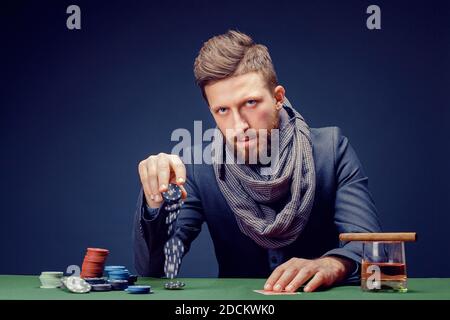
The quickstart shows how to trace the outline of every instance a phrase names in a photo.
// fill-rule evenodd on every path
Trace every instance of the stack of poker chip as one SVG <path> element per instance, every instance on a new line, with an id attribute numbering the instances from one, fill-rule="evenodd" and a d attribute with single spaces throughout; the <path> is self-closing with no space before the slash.
<path id="1" fill-rule="evenodd" d="M 62 285 L 61 280 L 63 276 L 63 272 L 55 271 L 43 271 L 39 277 L 41 284 L 40 288 L 48 289 L 49 288 L 58 288 Z"/>
<path id="2" fill-rule="evenodd" d="M 118 280 L 124 280 L 128 281 L 130 274 L 128 270 L 126 269 L 122 269 L 124 270 L 119 270 L 109 271 L 108 275 L 108 279 L 109 281 Z"/>
<path id="3" fill-rule="evenodd" d="M 134 285 L 137 280 L 137 275 L 131 275 L 128 270 L 125 266 L 105 266 L 104 271 L 104 275 L 110 284 L 112 284 L 114 290 L 121 290 L 125 289 L 129 285 Z M 118 289 L 122 287 L 124 289 Z"/>
<path id="4" fill-rule="evenodd" d="M 169 240 L 165 243 L 164 248 L 165 259 L 164 270 L 167 279 L 173 279 L 177 277 L 184 253 L 184 246 L 181 240 L 177 238 L 175 234 L 176 222 L 182 205 L 183 205 L 181 188 L 175 184 L 170 184 L 167 191 L 162 194 L 165 202 L 165 209 L 168 214 L 165 221 L 168 226 L 168 232 Z M 177 281 L 171 281 L 165 285 L 165 289 L 180 289 L 184 287 L 184 283 Z"/>
<path id="5" fill-rule="evenodd" d="M 113 271 L 119 271 L 126 270 L 128 271 L 125 266 L 111 265 L 109 265 L 104 267 L 104 276 L 107 278 L 109 278 L 109 273 Z"/>
<path id="6" fill-rule="evenodd" d="M 82 265 L 81 278 L 102 278 L 103 274 L 105 263 L 109 253 L 108 249 L 92 248 L 88 248 Z"/>
<path id="7" fill-rule="evenodd" d="M 164 288 L 169 290 L 173 290 L 182 289 L 185 285 L 186 284 L 180 281 L 170 281 L 164 285 Z"/>

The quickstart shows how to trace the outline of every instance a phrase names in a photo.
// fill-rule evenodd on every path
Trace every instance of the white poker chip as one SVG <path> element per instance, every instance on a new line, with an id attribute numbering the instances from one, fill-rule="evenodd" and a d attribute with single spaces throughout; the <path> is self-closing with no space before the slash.
<path id="1" fill-rule="evenodd" d="M 74 293 L 87 293 L 91 291 L 91 285 L 83 279 L 79 277 L 75 276 L 71 276 L 67 277 L 62 277 L 61 281 L 66 289 L 71 292 Z"/>
<path id="2" fill-rule="evenodd" d="M 170 281 L 164 285 L 165 289 L 172 290 L 176 290 L 183 289 L 185 285 L 186 284 L 180 281 Z"/>

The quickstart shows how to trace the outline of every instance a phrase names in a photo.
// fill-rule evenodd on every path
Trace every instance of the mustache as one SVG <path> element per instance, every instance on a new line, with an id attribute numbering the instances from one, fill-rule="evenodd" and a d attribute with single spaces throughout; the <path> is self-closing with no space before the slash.
<path id="1" fill-rule="evenodd" d="M 248 140 L 258 139 L 258 141 L 261 137 L 265 137 L 270 138 L 272 134 L 272 130 L 278 128 L 272 128 L 270 129 L 257 129 L 259 130 L 250 129 L 245 132 L 237 134 L 231 136 L 230 135 L 228 140 L 234 142 L 234 143 L 239 142 L 250 141 Z"/>

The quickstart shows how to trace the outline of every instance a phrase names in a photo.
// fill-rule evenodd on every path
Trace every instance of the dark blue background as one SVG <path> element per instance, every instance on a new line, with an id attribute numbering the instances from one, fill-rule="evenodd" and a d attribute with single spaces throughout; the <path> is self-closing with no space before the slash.
<path id="1" fill-rule="evenodd" d="M 408 275 L 416 277 L 450 277 L 449 237 L 450 218 L 449 193 L 449 60 L 450 18 L 448 1 L 355 1 L 256 2 L 236 1 L 158 1 L 158 5 L 143 1 L 10 1 L 1 3 L 1 110 L 0 117 L 1 143 L 0 174 L 1 210 L 0 239 L 0 274 L 36 274 L 44 270 L 64 270 L 68 264 L 81 264 L 85 248 L 91 246 L 110 248 L 109 264 L 124 264 L 132 268 L 132 222 L 139 185 L 137 163 L 148 155 L 171 150 L 170 133 L 176 128 L 193 129 L 193 120 L 204 120 L 204 128 L 215 125 L 193 79 L 192 65 L 199 48 L 211 36 L 236 28 L 251 35 L 255 40 L 269 47 L 280 81 L 286 88 L 288 97 L 312 127 L 339 125 L 358 153 L 370 181 L 370 185 L 385 231 L 416 231 L 420 235 L 417 243 L 407 245 Z M 181 276 L 216 276 L 217 266 L 208 232 L 205 225 L 204 230 L 195 242 L 181 269 Z M 82 12 L 82 31 L 69 31 L 66 27 L 66 7 L 74 3 L 80 5 Z M 370 31 L 366 28 L 366 7 L 377 3 L 382 9 L 382 30 Z"/>

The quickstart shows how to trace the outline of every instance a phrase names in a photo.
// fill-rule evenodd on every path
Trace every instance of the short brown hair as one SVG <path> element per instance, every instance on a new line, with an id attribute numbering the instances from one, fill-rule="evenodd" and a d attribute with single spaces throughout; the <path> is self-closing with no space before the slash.
<path id="1" fill-rule="evenodd" d="M 278 84 L 277 77 L 267 47 L 263 45 L 254 43 L 251 37 L 241 32 L 230 29 L 227 33 L 215 36 L 204 43 L 194 63 L 194 71 L 196 83 L 201 89 L 203 97 L 208 101 L 203 87 L 212 82 L 233 76 L 240 75 L 255 71 L 260 72 L 266 81 L 267 85 L 270 90 L 274 89 Z"/>

